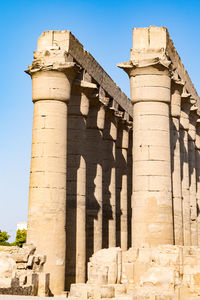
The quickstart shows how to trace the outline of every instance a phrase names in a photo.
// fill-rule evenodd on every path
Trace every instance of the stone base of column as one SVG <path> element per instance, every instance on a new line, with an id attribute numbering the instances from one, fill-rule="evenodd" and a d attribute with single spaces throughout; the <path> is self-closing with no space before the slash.
<path id="1" fill-rule="evenodd" d="M 105 298 L 133 300 L 142 300 L 146 299 L 153 300 L 178 300 L 199 299 L 200 288 L 199 284 L 200 276 L 200 248 L 196 247 L 186 246 L 160 245 L 160 246 L 149 248 L 131 248 L 127 251 L 123 251 L 119 248 L 102 249 L 93 254 L 88 265 L 88 280 L 87 284 L 71 284 L 69 299 L 96 299 Z"/>

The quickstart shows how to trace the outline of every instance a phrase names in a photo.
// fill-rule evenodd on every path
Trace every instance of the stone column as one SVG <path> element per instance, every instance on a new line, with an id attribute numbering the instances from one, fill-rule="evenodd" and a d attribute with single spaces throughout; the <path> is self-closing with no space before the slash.
<path id="1" fill-rule="evenodd" d="M 189 119 L 189 113 L 191 105 L 189 101 L 189 97 L 191 96 L 184 91 L 182 95 L 181 104 L 180 128 L 180 140 L 181 162 L 181 168 L 182 190 L 182 196 L 183 218 L 183 235 L 184 245 L 187 246 L 191 245 L 190 223 L 190 203 L 189 182 L 189 171 L 188 150 L 188 141 Z"/>
<path id="2" fill-rule="evenodd" d="M 107 110 L 105 117 L 105 126 L 103 134 L 104 144 L 104 163 L 103 161 L 104 169 L 104 217 L 103 225 L 104 231 L 104 242 L 103 247 L 116 247 L 116 149 L 117 129 L 117 125 L 116 118 L 110 110 Z"/>
<path id="3" fill-rule="evenodd" d="M 132 129 L 132 124 L 129 124 L 129 142 L 127 154 L 127 165 L 128 171 L 127 169 L 128 179 L 128 191 L 127 195 L 128 199 L 128 205 L 127 203 L 128 209 L 127 207 L 128 211 L 128 248 L 130 248 L 132 243 L 131 240 L 132 234 L 131 230 L 132 226 L 132 192 L 133 188 L 132 181 L 132 168 L 133 164 L 132 153 L 132 148 L 133 144 L 132 142 L 133 134 Z"/>
<path id="4" fill-rule="evenodd" d="M 190 208 L 191 216 L 190 214 L 191 222 L 191 244 L 192 246 L 196 246 L 198 245 L 197 230 L 197 209 L 196 188 L 196 158 L 195 149 L 196 129 L 196 122 L 198 118 L 197 112 L 197 108 L 194 104 L 190 109 L 189 120 L 188 143 L 189 163 L 189 175 L 190 181 Z M 191 99 L 192 103 L 194 100 Z"/>
<path id="5" fill-rule="evenodd" d="M 180 122 L 181 104 L 182 83 L 177 80 L 173 80 L 172 83 L 171 111 L 171 117 L 170 122 L 171 126 L 170 134 L 171 132 L 171 160 L 172 182 L 172 189 L 173 209 L 174 231 L 174 239 L 175 245 L 183 245 L 183 224 L 182 205 L 182 201 L 181 178 L 181 170 L 180 147 L 179 126 Z"/>
<path id="6" fill-rule="evenodd" d="M 116 172 L 116 195 L 117 195 L 116 199 L 117 203 L 116 202 L 117 211 L 116 209 L 117 231 L 117 246 L 121 247 L 124 252 L 128 249 L 128 165 L 128 161 L 127 153 L 129 141 L 128 142 L 129 133 L 128 128 L 125 123 L 125 121 L 119 120 L 118 123 L 118 129 L 116 145 L 116 165 L 117 163 Z"/>
<path id="7" fill-rule="evenodd" d="M 96 84 L 86 81 L 83 73 L 83 80 L 74 79 L 72 99 L 69 104 L 68 117 L 69 122 L 68 123 L 69 130 L 68 139 L 68 171 L 67 182 L 68 186 L 67 191 L 67 232 L 69 247 L 67 247 L 67 264 L 69 269 L 66 273 L 67 288 L 72 283 L 85 283 L 86 279 L 86 208 L 87 186 L 87 121 L 89 112 L 90 100 L 90 96 L 93 91 L 97 87 Z"/>
<path id="8" fill-rule="evenodd" d="M 124 252 L 128 249 L 128 183 L 127 174 L 128 170 L 127 165 L 127 156 L 128 142 L 128 138 L 129 134 L 128 129 L 125 125 L 122 131 L 122 158 L 123 156 L 122 183 L 120 196 L 120 200 L 121 220 L 121 247 Z"/>
<path id="9" fill-rule="evenodd" d="M 196 150 L 195 154 L 196 154 L 195 158 L 196 164 L 196 185 L 197 191 L 196 189 L 197 207 L 197 224 L 198 246 L 200 246 L 200 213 L 199 215 L 200 209 L 200 119 L 198 119 L 196 125 L 196 144 L 195 142 L 196 146 Z"/>
<path id="10" fill-rule="evenodd" d="M 35 58 L 28 72 L 32 77 L 32 86 L 33 90 L 32 97 L 34 104 L 33 129 L 30 179 L 29 205 L 28 212 L 28 223 L 27 242 L 35 245 L 38 253 L 47 255 L 47 260 L 44 266 L 44 272 L 51 274 L 50 287 L 53 294 L 58 295 L 64 290 L 65 278 L 66 227 L 66 176 L 67 134 L 67 102 L 70 100 L 72 80 L 75 74 L 73 69 L 75 64 L 66 62 L 65 56 L 63 51 L 52 52 L 49 50 L 49 54 L 46 59 L 46 50 L 35 52 Z M 43 44 L 49 47 L 49 40 L 44 37 Z M 50 65 L 48 58 L 52 60 Z"/>
<path id="11" fill-rule="evenodd" d="M 102 184 L 103 178 L 102 170 L 103 158 L 103 136 L 102 132 L 104 127 L 105 113 L 104 106 L 100 102 L 98 97 L 90 99 L 90 108 L 87 123 L 87 139 L 86 143 L 87 155 L 87 262 L 92 255 L 92 254 L 101 249 L 102 249 L 102 235 L 103 199 L 103 188 Z"/>
<path id="12" fill-rule="evenodd" d="M 99 207 L 98 210 L 97 217 L 94 221 L 94 253 L 99 250 L 102 249 L 103 241 L 102 223 L 103 221 L 103 185 L 102 187 L 103 179 L 103 172 L 102 168 L 103 160 L 102 154 L 103 146 L 103 132 L 105 120 L 105 109 L 103 104 L 100 104 L 97 114 L 97 130 L 100 136 L 100 141 L 96 144 L 99 148 L 98 155 L 98 163 L 96 169 L 96 174 L 94 182 L 95 184 L 95 189 L 94 194 L 96 199 L 97 199 Z"/>
<path id="13" fill-rule="evenodd" d="M 79 167 L 77 171 L 77 203 L 76 228 L 76 283 L 85 283 L 86 277 L 86 161 L 84 155 L 80 155 L 80 162 Z"/>
<path id="14" fill-rule="evenodd" d="M 91 80 L 90 76 L 86 73 L 83 77 L 83 79 L 80 83 L 81 97 L 80 110 L 80 114 L 84 120 L 84 133 L 83 130 L 80 133 L 80 149 L 82 149 L 82 153 L 80 161 L 80 165 L 78 169 L 77 176 L 77 224 L 76 247 L 76 283 L 85 283 L 86 279 L 87 265 L 86 245 L 87 231 L 86 223 L 87 207 L 87 183 L 88 179 L 87 177 L 88 163 L 87 158 L 88 154 L 86 142 L 87 140 L 87 119 L 89 115 L 90 105 L 90 101 L 91 95 L 97 87 L 94 83 L 90 82 Z"/>
<path id="15" fill-rule="evenodd" d="M 131 78 L 131 97 L 134 106 L 133 111 L 134 128 L 133 131 L 133 212 L 132 223 L 132 246 L 138 247 L 145 246 L 156 246 L 160 244 L 173 244 L 172 204 L 171 191 L 170 145 L 169 116 L 170 90 L 171 80 L 167 68 L 161 65 L 148 67 L 140 68 L 140 73 L 135 72 Z"/>
<path id="16" fill-rule="evenodd" d="M 171 170 L 170 147 L 169 108 L 171 96 L 171 79 L 169 73 L 168 67 L 170 63 L 169 61 L 156 58 L 140 60 L 141 58 L 136 61 L 130 61 L 129 66 L 124 65 L 130 78 L 131 92 L 131 97 L 133 104 L 133 168 L 132 231 L 132 247 L 152 246 L 156 246 L 160 244 L 173 244 L 172 200 L 171 187 Z"/>
<path id="17" fill-rule="evenodd" d="M 74 109 L 74 115 L 71 116 L 71 120 L 73 121 L 73 128 L 71 128 L 71 138 L 74 139 L 74 146 L 71 154 L 80 153 L 75 157 L 79 158 L 79 164 L 77 169 L 76 186 L 77 184 L 76 193 L 76 204 L 75 202 L 76 210 L 76 245 L 75 249 L 76 253 L 75 268 L 76 272 L 75 281 L 77 283 L 85 283 L 86 277 L 86 155 L 85 151 L 86 129 L 86 119 L 88 114 L 89 106 L 89 100 L 86 94 L 81 91 L 79 95 L 76 96 L 78 100 L 80 97 L 80 106 L 81 107 L 77 106 L 77 115 Z M 73 101 L 77 104 L 79 103 L 79 99 L 78 101 Z M 79 140 L 77 144 L 77 139 Z"/>

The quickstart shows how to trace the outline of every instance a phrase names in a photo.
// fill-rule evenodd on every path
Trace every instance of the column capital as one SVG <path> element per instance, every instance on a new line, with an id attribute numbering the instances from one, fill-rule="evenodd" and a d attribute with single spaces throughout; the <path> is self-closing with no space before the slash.
<path id="1" fill-rule="evenodd" d="M 113 111 L 107 110 L 106 113 L 104 126 L 103 133 L 103 139 L 105 140 L 109 140 L 116 141 L 117 137 L 117 119 L 112 112 Z"/>
<path id="2" fill-rule="evenodd" d="M 189 127 L 188 136 L 189 140 L 195 141 L 196 137 L 196 124 L 199 117 L 197 113 L 198 107 L 196 105 L 192 105 L 190 109 L 189 116 Z"/>
<path id="3" fill-rule="evenodd" d="M 39 50 L 34 52 L 34 58 L 32 63 L 25 72 L 31 76 L 32 80 L 32 98 L 33 102 L 41 100 L 55 100 L 67 102 L 70 99 L 72 82 L 80 68 L 76 63 L 72 61 L 72 58 L 68 56 L 66 52 L 62 50 L 54 49 L 50 50 L 45 49 L 40 51 Z"/>
<path id="4" fill-rule="evenodd" d="M 92 77 L 88 74 L 86 70 L 82 69 L 78 70 L 77 78 L 73 81 L 73 93 L 85 93 L 88 97 L 93 98 L 94 98 L 94 96 L 98 90 L 98 88 L 97 84 L 93 82 Z M 77 66 L 76 66 L 77 68 L 79 67 Z"/>
<path id="5" fill-rule="evenodd" d="M 184 86 L 183 91 L 183 93 L 181 95 L 181 106 L 180 123 L 180 127 L 185 130 L 188 131 L 189 129 L 189 117 L 190 109 L 192 105 L 190 101 L 190 96 L 191 96 L 186 90 Z"/>
<path id="6" fill-rule="evenodd" d="M 162 74 L 164 70 L 168 75 L 169 67 L 172 61 L 168 60 L 167 56 L 163 54 L 163 56 L 162 57 L 156 56 L 149 58 L 142 58 L 142 55 L 140 58 L 131 60 L 127 62 L 117 64 L 118 67 L 123 69 L 128 75 L 129 77 L 134 76 L 141 75 L 145 75 L 143 74 L 149 75 Z"/>
<path id="7" fill-rule="evenodd" d="M 42 71 L 56 71 L 65 73 L 66 75 L 70 75 L 70 71 L 73 78 L 74 72 L 76 73 L 80 68 L 76 63 L 71 60 L 73 59 L 69 57 L 66 51 L 52 49 L 54 50 L 47 50 L 35 51 L 34 54 L 32 65 L 28 66 L 28 70 L 24 71 L 31 76 L 37 72 Z"/>
<path id="8" fill-rule="evenodd" d="M 172 71 L 172 73 L 171 80 L 172 78 L 171 85 L 172 83 L 171 90 L 172 95 L 171 98 L 171 116 L 176 118 L 180 118 L 181 112 L 181 95 L 183 91 L 184 82 L 181 80 L 180 79 L 177 72 L 176 71 Z"/>
<path id="9" fill-rule="evenodd" d="M 126 149 L 127 151 L 129 144 L 129 128 L 126 123 L 122 120 L 118 122 L 118 126 L 117 139 L 116 144 L 117 148 L 124 149 Z"/>
<path id="10" fill-rule="evenodd" d="M 167 59 L 166 55 L 161 58 L 159 57 L 154 57 L 149 59 L 145 59 L 131 60 L 130 62 L 117 65 L 122 68 L 123 68 L 130 78 L 131 90 L 131 99 L 133 103 L 144 101 L 145 102 L 165 102 L 169 103 L 170 101 L 171 78 L 170 77 L 169 67 L 171 62 Z"/>
<path id="11" fill-rule="evenodd" d="M 182 81 L 178 74 L 176 70 L 175 68 L 175 70 L 171 70 L 171 74 L 172 86 L 172 93 L 176 93 L 181 94 L 183 91 L 184 84 L 185 84 L 183 80 Z"/>

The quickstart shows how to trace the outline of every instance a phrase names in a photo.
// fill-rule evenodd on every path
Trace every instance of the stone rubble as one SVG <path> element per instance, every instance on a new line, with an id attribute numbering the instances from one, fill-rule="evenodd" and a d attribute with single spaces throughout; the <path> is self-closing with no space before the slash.
<path id="1" fill-rule="evenodd" d="M 46 256 L 44 255 L 35 254 L 36 247 L 31 244 L 24 244 L 22 248 L 15 246 L 0 246 L 0 294 L 21 295 L 50 296 L 51 294 L 49 287 L 49 282 L 50 278 L 49 274 L 43 273 L 43 267 L 46 261 Z"/>
<path id="2" fill-rule="evenodd" d="M 149 248 L 131 248 L 127 251 L 123 251 L 119 248 L 102 249 L 93 254 L 88 265 L 88 280 L 86 284 L 71 284 L 69 299 L 95 299 L 108 298 L 119 299 L 158 299 L 172 300 L 200 299 L 200 248 L 188 246 L 183 246 L 161 245 L 161 246 Z"/>

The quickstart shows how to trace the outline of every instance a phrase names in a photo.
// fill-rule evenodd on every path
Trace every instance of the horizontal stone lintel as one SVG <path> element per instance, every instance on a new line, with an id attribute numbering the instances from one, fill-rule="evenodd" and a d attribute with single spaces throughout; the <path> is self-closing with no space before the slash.
<path id="1" fill-rule="evenodd" d="M 128 115 L 132 118 L 133 114 L 132 109 L 132 104 L 130 100 L 121 90 L 111 78 L 104 70 L 89 52 L 84 49 L 82 44 L 78 41 L 70 31 L 47 31 L 42 33 L 42 34 L 38 40 L 38 44 L 37 51 L 60 49 L 65 51 L 72 56 L 72 57 L 82 68 L 86 70 L 89 75 L 96 81 L 96 83 L 104 89 L 111 99 L 114 99 Z"/>
<path id="2" fill-rule="evenodd" d="M 167 47 L 166 51 L 172 62 L 172 63 L 181 79 L 181 80 L 185 82 L 185 86 L 187 90 L 196 101 L 197 99 L 198 113 L 199 115 L 200 113 L 200 99 L 198 94 L 191 80 L 189 75 L 184 66 L 181 60 L 179 55 L 176 50 L 172 40 L 169 35 L 168 30 L 167 32 L 168 40 Z"/>

